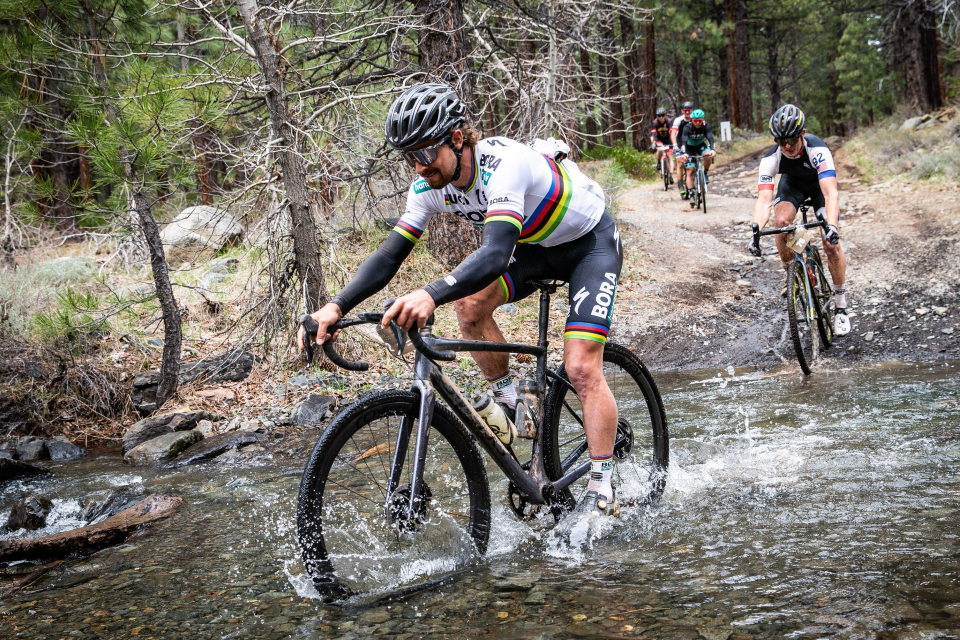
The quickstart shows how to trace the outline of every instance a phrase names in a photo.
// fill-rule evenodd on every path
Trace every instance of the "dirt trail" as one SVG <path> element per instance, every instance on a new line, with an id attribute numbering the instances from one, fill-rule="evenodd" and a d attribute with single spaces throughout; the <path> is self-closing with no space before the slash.
<path id="1" fill-rule="evenodd" d="M 613 338 L 636 346 L 650 367 L 659 370 L 796 363 L 786 326 L 786 304 L 779 294 L 786 279 L 771 239 L 763 239 L 764 256 L 754 260 L 746 250 L 756 190 L 758 153 L 723 162 L 712 170 L 706 215 L 680 200 L 675 185 L 665 192 L 661 184 L 645 185 L 622 195 L 619 215 L 627 260 L 614 323 Z M 853 329 L 850 335 L 838 339 L 819 366 L 841 365 L 861 360 L 896 360 L 923 361 L 960 358 L 960 185 L 911 184 L 903 177 L 870 186 L 861 180 L 841 148 L 836 154 L 841 195 L 841 235 L 848 261 L 847 286 Z"/>

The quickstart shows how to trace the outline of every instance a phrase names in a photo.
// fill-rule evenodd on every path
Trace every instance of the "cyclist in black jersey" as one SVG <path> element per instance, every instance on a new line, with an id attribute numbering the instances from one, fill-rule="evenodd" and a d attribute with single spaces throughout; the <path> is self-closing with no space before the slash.
<path id="1" fill-rule="evenodd" d="M 418 174 L 408 193 L 405 214 L 378 250 L 366 259 L 349 283 L 330 303 L 311 315 L 319 324 L 317 344 L 328 338 L 327 328 L 362 301 L 381 290 L 393 278 L 434 214 L 453 213 L 483 228 L 482 246 L 446 276 L 397 299 L 384 315 L 384 326 L 394 319 L 402 328 L 423 327 L 438 305 L 452 301 L 465 339 L 506 341 L 492 315 L 501 304 L 526 297 L 535 290 L 530 280 L 557 279 L 569 282 L 569 310 L 564 335 L 564 364 L 583 406 L 586 438 L 593 465 L 587 493 L 577 508 L 578 516 L 595 517 L 614 514 L 618 507 L 612 485 L 613 449 L 617 428 L 617 407 L 603 374 L 603 353 L 623 258 L 619 232 L 605 207 L 602 189 L 568 160 L 547 156 L 508 138 L 480 139 L 480 133 L 466 122 L 466 108 L 448 85 L 429 83 L 410 87 L 390 106 L 385 127 L 387 140 Z M 492 387 L 495 399 L 512 410 L 517 400 L 507 353 L 481 352 L 472 355 Z"/>
<path id="2" fill-rule="evenodd" d="M 674 170 L 673 163 L 672 144 L 670 132 L 672 123 L 668 117 L 665 108 L 661 107 L 656 110 L 656 117 L 652 123 L 650 132 L 651 138 L 651 143 L 656 151 L 657 170 L 659 173 L 660 167 L 660 162 L 666 161 L 668 164 L 668 171 L 670 174 L 670 182 L 673 183 L 673 174 Z"/>
<path id="3" fill-rule="evenodd" d="M 678 157 L 680 152 L 679 141 L 679 137 L 684 127 L 690 122 L 693 109 L 693 103 L 689 101 L 685 101 L 681 106 L 681 114 L 674 119 L 670 129 L 671 142 L 673 147 L 674 156 Z M 678 182 L 678 187 L 681 198 L 686 199 L 687 196 L 686 183 L 683 178 L 682 165 L 679 161 L 676 164 L 676 175 Z"/>
<path id="4" fill-rule="evenodd" d="M 823 213 L 828 223 L 826 229 L 821 229 L 824 250 L 834 286 L 834 334 L 840 336 L 848 334 L 851 328 L 845 294 L 846 257 L 839 243 L 839 197 L 835 165 L 831 152 L 822 140 L 805 132 L 805 115 L 795 105 L 787 104 L 776 111 L 770 119 L 769 128 L 776 143 L 762 158 L 760 164 L 757 200 L 754 211 L 754 220 L 762 230 L 769 218 L 769 210 L 772 205 L 777 227 L 782 227 L 793 223 L 800 205 L 809 197 L 815 211 Z M 793 261 L 793 255 L 783 235 L 776 235 L 776 245 L 785 268 Z M 760 248 L 751 240 L 748 247 L 753 255 L 760 256 Z M 778 174 L 782 175 L 774 199 L 774 182 Z"/>
<path id="5" fill-rule="evenodd" d="M 683 127 L 679 138 L 680 152 L 678 163 L 683 164 L 690 155 L 704 156 L 702 160 L 705 178 L 709 182 L 708 173 L 713 157 L 717 154 L 713 149 L 714 141 L 710 125 L 705 120 L 705 115 L 702 109 L 697 109 L 692 112 L 691 122 Z M 688 191 L 693 188 L 693 165 L 688 165 L 686 169 L 686 182 Z"/>

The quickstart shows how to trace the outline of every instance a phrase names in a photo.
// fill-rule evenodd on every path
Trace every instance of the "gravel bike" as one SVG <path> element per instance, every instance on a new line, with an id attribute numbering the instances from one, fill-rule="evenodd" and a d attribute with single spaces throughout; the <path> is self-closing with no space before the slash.
<path id="1" fill-rule="evenodd" d="M 695 167 L 694 174 L 694 184 L 692 189 L 688 189 L 689 195 L 689 200 L 691 208 L 702 208 L 703 212 L 707 213 L 706 203 L 707 185 L 704 171 L 702 165 L 702 155 L 688 155 L 684 168 Z"/>
<path id="2" fill-rule="evenodd" d="M 819 250 L 812 242 L 806 230 L 826 227 L 827 222 L 820 211 L 816 212 L 816 222 L 807 222 L 807 213 L 812 203 L 808 199 L 801 204 L 800 211 L 804 223 L 760 231 L 757 222 L 752 225 L 755 246 L 759 246 L 759 238 L 767 235 L 789 234 L 787 241 L 794 253 L 794 259 L 787 271 L 787 307 L 790 332 L 800 366 L 805 375 L 810 375 L 813 363 L 818 359 L 820 343 L 825 350 L 832 346 L 834 305 L 833 290 L 824 270 Z"/>
<path id="3" fill-rule="evenodd" d="M 540 282 L 539 332 L 537 345 L 446 339 L 432 335 L 432 319 L 423 329 L 406 332 L 391 324 L 399 355 L 408 337 L 414 346 L 414 380 L 409 390 L 385 390 L 365 395 L 339 413 L 321 435 L 302 475 L 297 508 L 297 527 L 304 565 L 323 600 L 333 601 L 361 593 L 398 587 L 411 588 L 432 583 L 474 562 L 485 553 L 491 526 L 490 487 L 478 444 L 509 479 L 505 499 L 517 518 L 559 520 L 584 496 L 591 464 L 583 431 L 582 407 L 562 365 L 555 370 L 547 369 L 549 300 L 559 283 Z M 664 490 L 668 461 L 668 437 L 665 413 L 658 388 L 646 367 L 632 351 L 607 341 L 604 351 L 604 373 L 619 407 L 615 450 L 621 505 L 656 504 Z M 491 351 L 527 354 L 536 357 L 533 419 L 536 427 L 532 439 L 503 444 L 441 368 L 439 362 L 455 360 L 457 351 Z M 354 372 L 367 369 L 367 363 L 344 360 L 328 339 L 322 349 L 335 365 Z M 364 323 L 381 323 L 383 313 L 361 313 L 330 326 L 330 332 Z M 300 319 L 308 336 L 317 334 L 318 326 L 309 315 Z"/>
<path id="4" fill-rule="evenodd" d="M 661 157 L 659 162 L 660 174 L 664 187 L 665 191 L 669 190 L 669 187 L 674 181 L 671 169 L 668 165 L 667 161 L 668 155 L 673 153 L 672 147 L 658 142 L 657 146 L 657 150 L 662 151 Z"/>

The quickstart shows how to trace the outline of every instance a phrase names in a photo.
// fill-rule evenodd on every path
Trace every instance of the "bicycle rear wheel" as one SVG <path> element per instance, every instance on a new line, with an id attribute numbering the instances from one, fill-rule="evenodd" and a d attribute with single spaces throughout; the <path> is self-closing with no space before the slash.
<path id="1" fill-rule="evenodd" d="M 413 392 L 395 390 L 363 397 L 336 417 L 316 444 L 301 480 L 297 510 L 298 537 L 305 566 L 323 600 L 339 600 L 356 593 L 429 582 L 457 570 L 485 552 L 490 528 L 490 500 L 486 474 L 481 457 L 462 424 L 441 404 L 435 407 L 424 469 L 424 488 L 418 508 L 408 514 L 419 399 Z M 411 428 L 402 473 L 394 491 L 388 492 L 389 477 L 401 423 Z"/>
<path id="2" fill-rule="evenodd" d="M 803 263 L 793 261 L 788 271 L 788 316 L 791 335 L 797 357 L 803 373 L 808 376 L 811 372 L 811 368 L 818 355 L 818 338 L 815 326 L 815 310 L 810 307 L 807 296 L 807 280 Z"/>
<path id="3" fill-rule="evenodd" d="M 615 482 L 621 504 L 655 504 L 661 497 L 666 481 L 669 458 L 669 440 L 665 414 L 659 390 L 649 372 L 637 356 L 622 346 L 608 342 L 605 346 L 603 368 L 605 377 L 617 404 L 618 416 L 618 433 L 614 451 L 617 460 Z M 583 414 L 581 402 L 572 387 L 552 379 L 546 398 L 542 427 L 544 431 L 544 466 L 548 477 L 553 480 L 560 479 L 568 470 L 590 459 L 583 428 Z M 589 472 L 570 487 L 565 496 L 567 508 L 572 509 L 586 492 Z M 567 378 L 563 365 L 556 372 L 565 382 Z"/>
<path id="4" fill-rule="evenodd" d="M 663 182 L 665 191 L 669 190 L 669 186 L 670 174 L 667 161 L 666 163 L 667 154 L 663 154 L 663 156 L 661 159 L 661 175 Z"/>
<path id="5" fill-rule="evenodd" d="M 814 276 L 815 295 L 818 305 L 817 317 L 819 334 L 825 350 L 832 346 L 833 334 L 833 322 L 835 310 L 835 303 L 833 299 L 833 289 L 824 269 L 819 251 L 816 247 L 811 247 Z"/>

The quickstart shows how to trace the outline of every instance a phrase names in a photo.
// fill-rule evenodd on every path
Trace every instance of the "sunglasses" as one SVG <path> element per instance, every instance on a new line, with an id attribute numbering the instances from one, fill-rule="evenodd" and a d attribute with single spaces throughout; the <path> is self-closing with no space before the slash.
<path id="1" fill-rule="evenodd" d="M 692 112 L 692 109 L 685 108 L 681 110 L 684 114 L 688 114 Z"/>
<path id="2" fill-rule="evenodd" d="M 452 137 L 448 136 L 443 139 L 434 145 L 414 150 L 407 151 L 403 151 L 401 155 L 406 162 L 411 168 L 415 168 L 417 162 L 425 166 L 432 164 L 438 157 L 439 148 L 450 141 Z"/>
<path id="3" fill-rule="evenodd" d="M 781 138 L 774 138 L 776 143 L 781 146 L 792 146 L 797 144 L 800 140 L 800 136 L 793 136 L 795 137 Z"/>
<path id="4" fill-rule="evenodd" d="M 693 119 L 692 122 L 694 124 L 698 126 L 699 126 L 703 125 L 704 121 L 703 119 Z"/>

